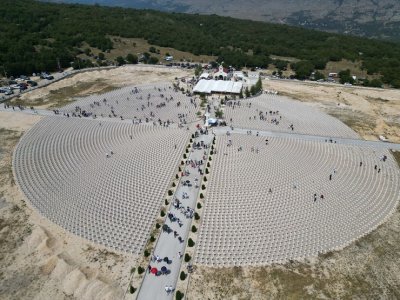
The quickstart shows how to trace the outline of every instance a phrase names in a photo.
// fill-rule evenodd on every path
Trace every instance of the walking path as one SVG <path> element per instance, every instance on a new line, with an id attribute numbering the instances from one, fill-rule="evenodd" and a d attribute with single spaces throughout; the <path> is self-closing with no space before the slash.
<path id="1" fill-rule="evenodd" d="M 170 286 L 174 289 L 176 286 L 183 257 L 180 259 L 178 253 L 184 254 L 189 232 L 192 222 L 192 218 L 186 218 L 179 210 L 174 207 L 174 202 L 171 200 L 170 208 L 170 212 L 182 221 L 182 226 L 180 227 L 177 222 L 173 222 L 167 217 L 165 222 L 173 231 L 169 233 L 162 231 L 160 235 L 153 254 L 162 258 L 167 257 L 173 261 L 169 264 L 164 262 L 160 263 L 155 262 L 151 262 L 151 267 L 155 267 L 159 270 L 164 266 L 171 271 L 168 275 L 164 275 L 156 276 L 147 270 L 136 299 L 155 299 L 159 300 L 166 299 L 172 299 L 173 293 L 167 293 L 164 287 Z M 201 176 L 196 168 L 194 168 L 190 165 L 187 165 L 184 171 L 190 172 L 187 176 L 183 176 L 180 181 L 176 190 L 175 197 L 181 201 L 183 207 L 189 207 L 194 210 L 198 194 L 201 187 Z M 187 161 L 191 160 L 196 161 L 203 160 L 203 164 L 200 168 L 204 171 L 206 159 L 205 150 L 207 154 L 209 150 L 201 149 L 191 151 Z M 208 135 L 201 135 L 193 141 L 197 143 L 202 141 L 207 145 L 211 145 L 213 136 L 210 132 Z M 177 236 L 175 239 L 173 230 L 183 239 L 183 243 L 179 242 Z M 182 184 L 188 180 L 192 183 L 191 187 Z M 188 199 L 183 199 L 182 194 L 186 192 Z M 196 183 L 196 177 L 198 180 L 198 188 L 195 187 Z"/>
<path id="2" fill-rule="evenodd" d="M 294 138 L 310 141 L 329 142 L 330 140 L 334 143 L 346 145 L 350 145 L 364 147 L 368 147 L 380 149 L 388 149 L 400 151 L 400 144 L 378 141 L 370 141 L 359 139 L 341 138 L 335 137 L 310 135 L 294 133 L 290 133 L 275 131 L 261 131 L 245 128 L 234 128 L 232 131 L 230 127 L 215 127 L 213 130 L 216 135 L 223 135 L 228 131 L 232 133 L 243 134 L 247 134 L 248 131 L 252 131 L 252 134 L 256 135 L 257 133 L 261 136 L 269 137 Z M 21 110 L 16 106 L 15 109 L 9 108 L 5 109 L 3 105 L 0 106 L 0 111 L 4 111 L 18 113 L 43 116 L 55 116 L 67 118 L 61 114 L 55 115 L 54 112 L 44 109 L 36 109 L 32 110 L 28 108 Z M 83 119 L 110 122 L 119 122 L 132 123 L 131 119 L 120 120 L 119 118 L 99 117 L 99 116 L 94 119 L 89 117 Z M 174 127 L 175 124 L 171 124 L 170 127 Z M 198 121 L 193 121 L 192 123 L 198 123 Z M 69 117 L 73 119 L 77 117 Z"/>
<path id="3" fill-rule="evenodd" d="M 376 141 L 369 141 L 360 139 L 340 138 L 333 138 L 326 136 L 319 136 L 302 134 L 294 133 L 288 133 L 276 131 L 259 131 L 252 129 L 238 128 L 234 128 L 233 130 L 229 127 L 219 127 L 214 129 L 214 133 L 217 135 L 222 135 L 229 131 L 230 133 L 245 134 L 249 134 L 246 132 L 251 131 L 254 136 L 258 133 L 259 136 L 271 137 L 286 138 L 292 138 L 301 139 L 307 141 L 330 142 L 338 144 L 349 145 L 364 147 L 368 147 L 381 149 L 385 149 L 400 150 L 400 144 L 386 142 Z"/>

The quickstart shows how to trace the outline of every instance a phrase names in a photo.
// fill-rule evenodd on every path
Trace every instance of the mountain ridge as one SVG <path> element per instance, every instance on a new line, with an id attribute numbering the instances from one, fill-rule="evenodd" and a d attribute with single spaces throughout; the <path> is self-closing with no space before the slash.
<path id="1" fill-rule="evenodd" d="M 216 0 L 212 1 L 206 0 L 201 1 L 187 0 L 152 0 L 148 1 L 140 0 L 47 0 L 47 2 L 92 4 L 138 8 L 147 8 L 173 12 L 180 12 L 196 14 L 215 14 L 223 16 L 230 16 L 236 18 L 270 22 L 297 26 L 331 32 L 350 34 L 366 37 L 394 40 L 400 41 L 400 1 L 392 0 L 316 0 L 300 0 L 296 1 L 290 0 L 249 0 L 245 2 L 238 0 Z"/>

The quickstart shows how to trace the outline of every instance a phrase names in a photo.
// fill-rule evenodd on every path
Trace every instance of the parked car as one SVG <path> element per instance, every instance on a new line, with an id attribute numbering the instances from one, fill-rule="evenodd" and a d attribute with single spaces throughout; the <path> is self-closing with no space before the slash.
<path id="1" fill-rule="evenodd" d="M 21 92 L 23 90 L 26 90 L 28 88 L 28 84 L 24 82 L 18 84 L 20 88 Z"/>
<path id="2" fill-rule="evenodd" d="M 46 79 L 46 77 L 51 76 L 45 72 L 41 72 L 43 73 L 40 73 L 40 78 L 42 79 Z"/>
<path id="3" fill-rule="evenodd" d="M 38 85 L 37 82 L 30 80 L 28 80 L 27 83 L 33 87 Z"/>

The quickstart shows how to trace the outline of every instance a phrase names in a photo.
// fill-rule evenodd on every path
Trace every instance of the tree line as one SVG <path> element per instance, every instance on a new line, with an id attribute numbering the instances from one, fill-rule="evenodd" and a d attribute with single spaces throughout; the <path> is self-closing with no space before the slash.
<path id="1" fill-rule="evenodd" d="M 327 33 L 283 25 L 236 19 L 225 17 L 161 12 L 149 10 L 141 10 L 95 6 L 45 3 L 31 0 L 3 0 L 0 9 L 0 70 L 10 75 L 19 75 L 42 71 L 52 71 L 70 66 L 75 63 L 86 64 L 77 58 L 84 42 L 104 52 L 113 48 L 113 43 L 109 36 L 146 39 L 150 44 L 162 47 L 169 47 L 195 54 L 213 55 L 218 57 L 218 61 L 237 68 L 248 67 L 267 67 L 272 61 L 270 55 L 293 57 L 301 60 L 294 67 L 297 77 L 301 79 L 310 76 L 313 71 L 324 69 L 327 62 L 344 59 L 362 62 L 362 67 L 370 74 L 379 74 L 383 83 L 400 89 L 400 44 L 351 36 Z"/>

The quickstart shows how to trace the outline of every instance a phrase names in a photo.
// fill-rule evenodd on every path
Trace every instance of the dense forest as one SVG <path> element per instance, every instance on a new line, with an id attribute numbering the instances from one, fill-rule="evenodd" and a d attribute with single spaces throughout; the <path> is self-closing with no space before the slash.
<path id="1" fill-rule="evenodd" d="M 68 67 L 75 61 L 83 42 L 104 52 L 114 47 L 109 35 L 131 38 L 144 38 L 151 44 L 166 47 L 170 47 L 195 54 L 216 55 L 219 60 L 236 67 L 264 67 L 271 63 L 270 55 L 293 57 L 301 59 L 294 67 L 301 78 L 316 70 L 324 69 L 327 62 L 345 59 L 353 61 L 360 60 L 364 69 L 370 74 L 380 74 L 382 82 L 400 89 L 400 44 L 321 32 L 282 25 L 234 19 L 227 17 L 166 13 L 148 10 L 140 10 L 94 6 L 43 3 L 30 0 L 2 0 L 0 8 L 0 72 L 5 72 L 9 75 L 29 74 L 33 72 L 56 70 L 60 64 L 63 68 Z"/>

